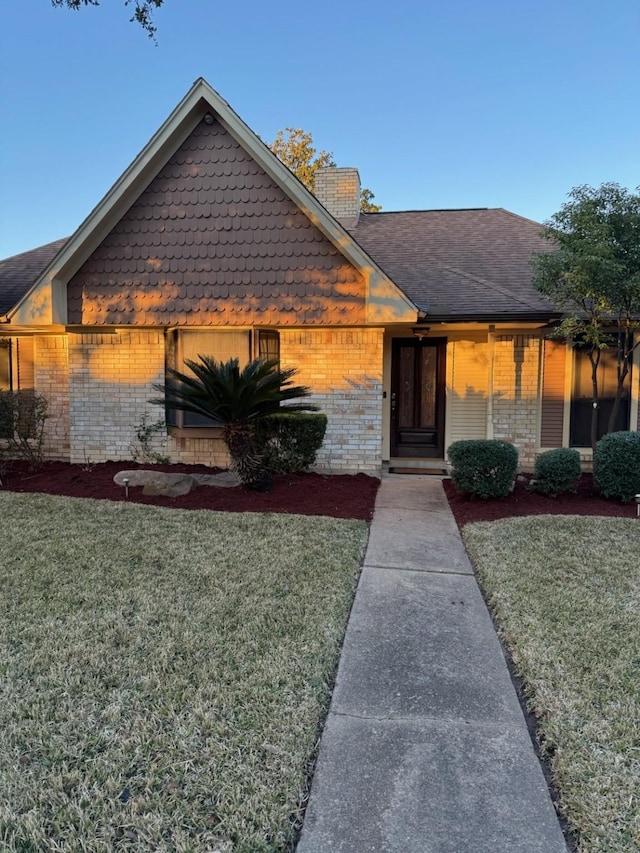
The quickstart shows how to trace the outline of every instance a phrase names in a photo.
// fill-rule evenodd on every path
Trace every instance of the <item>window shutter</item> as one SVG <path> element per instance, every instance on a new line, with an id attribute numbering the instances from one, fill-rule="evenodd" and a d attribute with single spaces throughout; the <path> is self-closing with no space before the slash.
<path id="1" fill-rule="evenodd" d="M 11 351 L 12 343 L 10 339 L 6 338 L 0 340 L 0 391 L 8 391 L 12 390 L 12 353 Z"/>
<path id="2" fill-rule="evenodd" d="M 167 368 L 178 369 L 178 330 L 170 330 L 166 333 L 165 344 L 165 376 Z M 165 418 L 167 426 L 178 427 L 181 423 L 180 413 L 174 409 L 165 406 Z"/>
<path id="3" fill-rule="evenodd" d="M 544 340 L 543 382 L 541 416 L 541 446 L 545 448 L 553 448 L 562 447 L 563 441 L 563 435 L 566 352 L 566 344 L 553 340 Z"/>
<path id="4" fill-rule="evenodd" d="M 17 368 L 18 388 L 21 390 L 29 390 L 35 388 L 34 349 L 34 342 L 33 338 L 27 337 L 21 337 L 16 339 L 17 361 Z"/>

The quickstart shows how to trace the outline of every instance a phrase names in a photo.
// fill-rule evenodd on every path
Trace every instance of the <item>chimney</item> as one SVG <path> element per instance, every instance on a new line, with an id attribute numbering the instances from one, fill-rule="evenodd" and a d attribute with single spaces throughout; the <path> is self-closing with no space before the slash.
<path id="1" fill-rule="evenodd" d="M 326 167 L 318 170 L 315 174 L 315 195 L 319 202 L 345 227 L 350 228 L 357 226 L 360 210 L 360 177 L 357 169 L 350 167 Z"/>

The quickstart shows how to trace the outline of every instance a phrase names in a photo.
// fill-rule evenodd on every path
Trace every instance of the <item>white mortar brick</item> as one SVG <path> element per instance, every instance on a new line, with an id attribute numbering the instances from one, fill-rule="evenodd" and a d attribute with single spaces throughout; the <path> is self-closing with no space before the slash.
<path id="1" fill-rule="evenodd" d="M 45 458 L 52 459 L 69 460 L 69 397 L 67 340 L 65 336 L 42 336 L 34 337 L 34 373 L 36 390 L 46 398 L 48 403 L 48 417 L 45 424 L 45 440 L 43 450 Z"/>
<path id="2" fill-rule="evenodd" d="M 328 421 L 325 441 L 318 455 L 317 468 L 339 472 L 361 471 L 379 475 L 381 467 L 382 411 L 383 329 L 364 329 L 347 330 L 280 330 L 281 359 L 283 367 L 295 367 L 299 370 L 296 381 L 309 387 L 312 392 L 311 402 L 327 415 Z"/>
<path id="3" fill-rule="evenodd" d="M 163 418 L 164 412 L 147 402 L 155 394 L 152 385 L 164 379 L 164 335 L 159 330 L 120 330 L 115 334 L 69 334 L 67 338 L 41 338 L 37 367 L 38 387 L 51 398 L 51 404 L 59 410 L 48 440 L 47 454 L 79 463 L 131 458 L 136 428 L 145 412 L 152 421 Z M 383 329 L 363 329 L 281 330 L 281 358 L 283 366 L 298 367 L 297 381 L 310 387 L 313 393 L 312 400 L 328 417 L 327 435 L 316 464 L 319 469 L 338 472 L 362 471 L 379 475 L 381 466 Z M 152 448 L 175 462 L 227 466 L 228 454 L 222 438 L 177 438 L 163 433 L 153 438 Z"/>
<path id="4" fill-rule="evenodd" d="M 520 467 L 533 467 L 537 442 L 538 404 L 538 388 L 540 340 L 536 335 L 501 335 L 496 338 L 494 349 L 493 384 L 493 428 L 494 438 L 512 442 L 518 448 Z"/>

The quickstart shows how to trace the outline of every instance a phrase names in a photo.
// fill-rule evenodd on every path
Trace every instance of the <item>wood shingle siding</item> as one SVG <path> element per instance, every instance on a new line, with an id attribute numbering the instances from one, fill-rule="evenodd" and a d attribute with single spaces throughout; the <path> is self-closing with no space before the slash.
<path id="1" fill-rule="evenodd" d="M 246 326 L 256 325 L 361 324 L 365 319 L 365 283 L 362 276 L 283 191 L 216 120 L 212 124 L 200 123 L 69 283 L 68 290 L 69 323 L 102 326 L 112 324 L 204 326 L 219 325 Z"/>
<path id="2" fill-rule="evenodd" d="M 564 420 L 565 396 L 566 345 L 558 341 L 546 340 L 544 344 L 541 417 L 541 446 L 547 448 L 561 447 L 563 443 L 563 424 Z"/>

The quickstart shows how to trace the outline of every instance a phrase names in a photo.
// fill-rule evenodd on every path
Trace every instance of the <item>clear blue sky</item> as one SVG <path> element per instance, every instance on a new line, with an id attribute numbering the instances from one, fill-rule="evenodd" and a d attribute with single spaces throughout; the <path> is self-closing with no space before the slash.
<path id="1" fill-rule="evenodd" d="M 158 47 L 132 22 L 122 0 L 108 0 L 77 12 L 51 8 L 49 0 L 4 0 L 0 13 L 0 168 L 1 172 L 0 257 L 6 257 L 72 233 L 154 133 L 197 77 L 203 76 L 265 141 L 271 141 L 280 127 L 297 126 L 311 131 L 318 146 L 332 150 L 338 165 L 359 167 L 363 185 L 372 189 L 385 210 L 499 206 L 541 221 L 558 209 L 573 185 L 616 181 L 632 189 L 640 183 L 640 3 L 636 0 L 542 0 L 526 3 L 509 0 L 367 0 L 326 0 L 322 3 L 197 0 L 168 0 L 156 14 Z"/>

